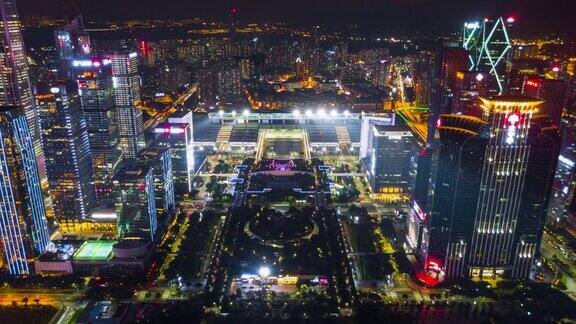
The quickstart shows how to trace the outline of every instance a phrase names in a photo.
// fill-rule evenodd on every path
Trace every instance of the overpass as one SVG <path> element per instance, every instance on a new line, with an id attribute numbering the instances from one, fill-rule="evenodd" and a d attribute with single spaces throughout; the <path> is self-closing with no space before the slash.
<path id="1" fill-rule="evenodd" d="M 420 144 L 425 145 L 427 141 L 428 127 L 428 118 L 422 118 L 430 109 L 426 107 L 408 107 L 406 108 L 400 108 L 395 111 L 398 116 L 402 119 L 409 128 L 418 138 Z"/>

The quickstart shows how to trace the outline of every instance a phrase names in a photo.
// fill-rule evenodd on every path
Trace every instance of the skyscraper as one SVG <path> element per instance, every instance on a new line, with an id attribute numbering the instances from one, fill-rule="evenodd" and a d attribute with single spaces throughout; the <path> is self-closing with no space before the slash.
<path id="1" fill-rule="evenodd" d="M 526 95 L 535 97 L 543 100 L 542 109 L 541 113 L 544 114 L 549 115 L 552 123 L 553 124 L 558 126 L 560 123 L 567 93 L 567 85 L 565 81 L 553 79 L 548 79 L 541 77 L 530 77 L 525 79 L 522 88 L 522 93 Z"/>
<path id="2" fill-rule="evenodd" d="M 192 191 L 193 187 L 194 169 L 194 149 L 193 126 L 193 116 L 192 112 L 178 112 L 169 117 L 167 121 L 157 126 L 154 131 L 158 136 L 156 140 L 158 146 L 170 148 L 174 189 L 177 197 Z"/>
<path id="3" fill-rule="evenodd" d="M 35 95 L 40 121 L 41 135 L 46 162 L 46 169 L 54 213 L 57 220 L 62 223 L 73 223 L 87 218 L 90 211 L 97 204 L 93 185 L 92 162 L 86 123 L 82 114 L 76 83 L 75 82 L 51 81 L 38 83 L 35 88 Z"/>
<path id="4" fill-rule="evenodd" d="M 90 37 L 87 32 L 84 31 L 82 16 L 77 16 L 66 25 L 54 31 L 57 59 L 60 66 L 59 72 L 63 78 L 67 78 L 71 77 L 70 72 L 72 59 L 73 60 L 79 56 L 87 55 L 92 52 Z"/>
<path id="5" fill-rule="evenodd" d="M 115 54 L 111 56 L 112 65 L 113 81 L 117 111 L 119 130 L 120 147 L 124 158 L 131 160 L 135 159 L 137 152 L 144 148 L 145 144 L 143 129 L 143 119 L 142 112 L 135 108 L 135 103 L 141 100 L 140 83 L 140 79 L 138 73 L 138 59 L 136 51 L 129 53 Z"/>
<path id="6" fill-rule="evenodd" d="M 368 178 L 373 191 L 382 195 L 385 200 L 399 200 L 406 196 L 412 184 L 410 175 L 411 165 L 411 157 L 415 142 L 412 133 L 403 125 L 388 126 L 382 125 L 373 125 L 370 133 L 372 137 L 371 141 L 372 145 L 369 156 L 366 162 L 368 170 Z"/>
<path id="7" fill-rule="evenodd" d="M 495 19 L 487 18 L 480 22 L 465 23 L 462 36 L 462 44 L 465 49 L 468 50 L 470 63 L 469 70 L 489 73 L 493 80 L 494 90 L 497 94 L 503 94 L 505 90 L 505 73 L 506 63 L 511 54 L 512 46 L 509 36 L 508 29 L 516 20 L 512 17 L 507 18 L 499 17 Z"/>
<path id="8" fill-rule="evenodd" d="M 119 144 L 119 130 L 112 77 L 111 59 L 98 57 L 71 60 L 71 69 L 73 76 L 77 83 L 83 115 L 86 122 L 92 157 L 92 164 L 96 194 L 98 199 L 112 198 L 113 194 L 112 179 L 119 166 L 121 159 Z"/>
<path id="9" fill-rule="evenodd" d="M 27 260 L 44 252 L 49 242 L 49 231 L 46 218 L 44 202 L 40 184 L 40 179 L 30 130 L 23 112 L 19 107 L 11 106 L 1 106 L 0 112 L 0 240 L 3 253 L 10 274 L 17 275 L 25 275 L 31 273 Z"/>
<path id="10" fill-rule="evenodd" d="M 453 89 L 457 78 L 456 73 L 460 71 L 468 69 L 468 56 L 465 48 L 455 46 L 443 46 L 437 54 L 435 65 L 435 78 L 440 80 L 446 85 Z"/>
<path id="11" fill-rule="evenodd" d="M 116 199 L 116 213 L 118 216 L 118 226 L 120 236 L 124 238 L 137 238 L 154 241 L 156 236 L 157 222 L 157 216 L 153 167 L 148 164 L 140 164 L 132 163 L 127 165 L 118 172 L 114 179 L 114 183 Z"/>
<path id="12" fill-rule="evenodd" d="M 480 117 L 481 111 L 477 103 L 478 102 L 477 98 L 480 96 L 484 96 L 489 95 L 489 83 L 490 79 L 488 73 L 464 71 L 458 71 L 456 74 L 456 82 L 453 91 L 454 97 L 452 103 L 452 113 L 471 115 Z"/>
<path id="13" fill-rule="evenodd" d="M 442 115 L 438 128 L 439 138 L 437 152 L 438 158 L 432 209 L 422 240 L 421 249 L 425 270 L 437 277 L 469 277 L 492 278 L 501 277 L 526 278 L 538 254 L 560 147 L 559 130 L 552 126 L 547 116 L 537 114 L 543 101 L 528 97 L 501 97 L 482 98 L 483 118 L 460 115 Z"/>
<path id="14" fill-rule="evenodd" d="M 152 147 L 139 152 L 138 163 L 143 164 L 148 164 L 153 167 L 154 177 L 154 182 L 156 202 L 156 208 L 158 215 L 164 217 L 175 212 L 176 207 L 174 191 L 173 170 L 172 164 L 171 151 L 169 148 L 161 147 Z"/>
<path id="15" fill-rule="evenodd" d="M 41 176 L 43 176 L 43 161 L 39 130 L 39 126 L 37 113 L 34 102 L 29 77 L 26 50 L 20 30 L 20 24 L 15 0 L 0 0 L 1 25 L 0 32 L 0 104 L 7 105 L 13 105 L 21 107 L 25 115 L 31 135 L 36 158 L 40 164 L 40 168 Z"/>

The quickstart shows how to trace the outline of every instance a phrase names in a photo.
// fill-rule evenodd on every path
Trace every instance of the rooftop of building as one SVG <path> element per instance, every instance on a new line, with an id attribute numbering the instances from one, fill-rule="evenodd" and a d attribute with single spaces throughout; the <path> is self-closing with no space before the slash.
<path id="1" fill-rule="evenodd" d="M 538 103 L 542 102 L 542 100 L 534 97 L 523 95 L 501 95 L 499 96 L 480 97 L 481 100 L 486 101 L 497 103 L 512 103 L 516 104 L 521 103 Z"/>
<path id="2" fill-rule="evenodd" d="M 74 261 L 103 261 L 107 260 L 110 256 L 112 252 L 113 246 L 118 242 L 114 240 L 88 240 L 82 245 L 74 255 Z"/>
<path id="3" fill-rule="evenodd" d="M 502 96 L 479 97 L 483 109 L 488 112 L 505 113 L 517 112 L 524 113 L 536 113 L 539 111 L 539 107 L 544 101 L 540 99 L 533 97 L 522 95 L 506 95 Z"/>

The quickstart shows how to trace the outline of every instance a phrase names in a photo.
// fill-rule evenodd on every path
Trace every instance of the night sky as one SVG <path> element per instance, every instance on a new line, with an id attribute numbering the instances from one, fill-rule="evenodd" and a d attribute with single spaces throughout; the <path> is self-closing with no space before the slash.
<path id="1" fill-rule="evenodd" d="M 238 8 L 238 17 L 241 22 L 258 21 L 278 21 L 301 25 L 341 25 L 356 24 L 385 31 L 433 31 L 438 32 L 457 31 L 464 21 L 487 15 L 506 15 L 513 14 L 518 17 L 519 28 L 526 32 L 565 32 L 572 33 L 576 32 L 576 0 L 404 0 L 213 0 L 208 1 L 194 0 L 78 0 L 80 10 L 87 17 L 101 19 L 150 18 L 182 18 L 207 17 L 224 20 L 232 6 Z M 63 4 L 71 0 L 18 0 L 21 15 L 63 15 Z"/>

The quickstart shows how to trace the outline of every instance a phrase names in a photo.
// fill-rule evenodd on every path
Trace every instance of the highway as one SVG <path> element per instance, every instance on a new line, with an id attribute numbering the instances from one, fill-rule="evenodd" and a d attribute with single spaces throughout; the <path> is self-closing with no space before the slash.
<path id="1" fill-rule="evenodd" d="M 427 122 L 423 122 L 419 120 L 421 115 L 427 111 L 419 108 L 403 108 L 401 109 L 397 109 L 396 112 L 406 123 L 413 133 L 415 133 L 419 138 L 419 142 L 425 144 L 427 140 L 428 127 Z"/>
<path id="2" fill-rule="evenodd" d="M 169 106 L 163 111 L 157 114 L 153 117 L 148 120 L 144 123 L 144 129 L 146 130 L 152 128 L 156 126 L 178 110 L 179 106 L 183 105 L 198 89 L 198 84 L 192 84 L 188 89 Z"/>

